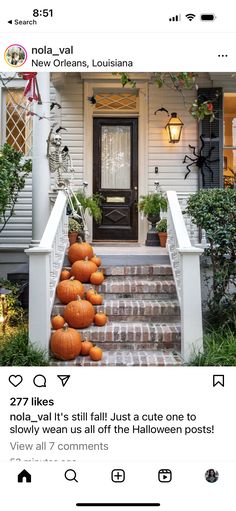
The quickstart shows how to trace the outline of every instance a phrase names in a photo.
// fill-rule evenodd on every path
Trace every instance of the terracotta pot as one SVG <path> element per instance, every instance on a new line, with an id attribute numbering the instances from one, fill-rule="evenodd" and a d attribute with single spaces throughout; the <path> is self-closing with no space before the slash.
<path id="1" fill-rule="evenodd" d="M 78 233 L 76 232 L 68 232 L 68 236 L 70 244 L 71 245 L 77 241 Z"/>
<path id="2" fill-rule="evenodd" d="M 162 247 L 166 247 L 167 237 L 167 233 L 165 232 L 159 232 L 157 233 L 160 241 L 160 246 Z"/>

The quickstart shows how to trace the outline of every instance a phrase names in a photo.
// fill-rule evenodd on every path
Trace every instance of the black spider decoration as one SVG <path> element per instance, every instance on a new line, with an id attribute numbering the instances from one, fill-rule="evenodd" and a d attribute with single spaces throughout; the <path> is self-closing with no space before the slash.
<path id="1" fill-rule="evenodd" d="M 193 151 L 193 155 L 197 158 L 192 158 L 186 154 L 183 161 L 183 163 L 187 163 L 187 159 L 191 161 L 193 163 L 188 164 L 186 167 L 188 170 L 184 178 L 185 180 L 191 171 L 191 166 L 196 165 L 199 170 L 200 170 L 202 178 L 202 183 L 204 188 L 205 184 L 205 182 L 204 167 L 205 167 L 209 170 L 211 174 L 212 180 L 213 182 L 213 171 L 210 166 L 211 163 L 219 162 L 219 158 L 212 160 L 210 158 L 212 153 L 215 148 L 215 146 L 213 146 L 209 149 L 208 154 L 204 156 L 202 153 L 204 149 L 205 145 L 204 138 L 202 134 L 200 137 L 202 144 L 199 151 L 199 154 L 196 153 L 196 148 L 193 146 L 189 145 L 190 149 L 194 150 Z"/>

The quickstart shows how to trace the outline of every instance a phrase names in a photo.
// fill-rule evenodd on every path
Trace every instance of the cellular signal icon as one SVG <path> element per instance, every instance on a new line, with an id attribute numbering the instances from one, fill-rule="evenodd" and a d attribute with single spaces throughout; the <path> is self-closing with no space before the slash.
<path id="1" fill-rule="evenodd" d="M 181 14 L 177 15 L 173 17 L 169 18 L 169 22 L 173 22 L 176 21 L 174 22 L 181 21 L 181 15 L 179 15 Z"/>

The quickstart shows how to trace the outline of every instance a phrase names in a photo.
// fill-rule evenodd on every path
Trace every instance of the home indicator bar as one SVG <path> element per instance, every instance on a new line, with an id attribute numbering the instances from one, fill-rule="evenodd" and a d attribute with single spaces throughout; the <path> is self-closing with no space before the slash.
<path id="1" fill-rule="evenodd" d="M 160 505 L 160 503 L 77 503 L 76 506 L 85 507 L 130 507 L 159 507 Z"/>

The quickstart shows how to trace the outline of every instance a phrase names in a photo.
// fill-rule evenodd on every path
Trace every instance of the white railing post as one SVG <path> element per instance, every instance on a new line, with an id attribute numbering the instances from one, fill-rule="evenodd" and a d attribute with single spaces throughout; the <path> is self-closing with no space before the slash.
<path id="1" fill-rule="evenodd" d="M 50 258 L 51 249 L 33 248 L 26 251 L 29 257 L 29 283 L 30 281 L 29 290 L 29 340 L 47 351 L 49 347 L 48 343 L 50 335 Z"/>
<path id="2" fill-rule="evenodd" d="M 189 362 L 193 354 L 203 350 L 202 308 L 201 291 L 200 257 L 204 249 L 192 245 L 190 240 L 189 233 L 186 226 L 176 191 L 167 191 L 168 207 L 168 250 L 180 306 L 181 316 L 181 352 L 185 361 Z"/>
<path id="3" fill-rule="evenodd" d="M 49 350 L 50 329 L 50 320 L 55 294 L 57 284 L 60 277 L 60 272 L 63 265 L 65 253 L 68 245 L 68 218 L 66 213 L 67 203 L 67 196 L 65 192 L 60 189 L 39 245 L 25 251 L 29 257 L 29 338 L 30 342 L 35 343 L 43 349 Z"/>
<path id="4" fill-rule="evenodd" d="M 181 268 L 180 270 L 181 286 L 181 352 L 183 359 L 187 362 L 189 361 L 194 352 L 197 353 L 203 349 L 202 313 L 201 300 L 200 262 L 199 258 L 203 251 L 202 249 L 193 247 L 185 249 L 183 248 L 177 249 L 181 258 Z"/>

